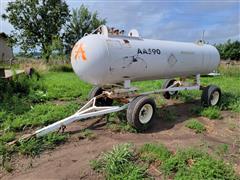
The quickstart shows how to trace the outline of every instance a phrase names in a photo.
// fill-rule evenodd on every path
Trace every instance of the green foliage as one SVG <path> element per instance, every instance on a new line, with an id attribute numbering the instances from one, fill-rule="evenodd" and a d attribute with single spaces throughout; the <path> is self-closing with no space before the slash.
<path id="1" fill-rule="evenodd" d="M 234 41 L 232 41 L 229 39 L 226 43 L 215 45 L 219 52 L 221 57 L 221 59 L 226 59 L 224 60 L 228 59 L 235 60 L 240 60 L 240 42 L 238 40 Z"/>
<path id="2" fill-rule="evenodd" d="M 205 108 L 201 111 L 200 115 L 207 117 L 210 119 L 219 119 L 221 117 L 220 110 L 219 108 L 215 107 L 207 107 L 209 108 Z"/>
<path id="3" fill-rule="evenodd" d="M 202 123 L 195 119 L 192 119 L 188 121 L 185 126 L 191 129 L 195 130 L 195 133 L 201 133 L 205 131 L 206 129 L 204 125 Z"/>
<path id="4" fill-rule="evenodd" d="M 10 163 L 12 155 L 12 154 L 16 152 L 25 155 L 29 156 L 34 157 L 38 155 L 43 151 L 47 149 L 53 149 L 55 146 L 65 142 L 66 141 L 68 136 L 65 134 L 63 134 L 51 133 L 45 136 L 38 138 L 32 138 L 28 140 L 21 141 L 17 143 L 13 146 L 9 146 L 5 143 L 11 140 L 8 138 L 13 138 L 13 135 L 16 135 L 11 132 L 11 133 L 12 134 L 8 133 L 8 137 L 1 137 L 0 146 L 0 167 L 2 167 L 7 171 L 9 172 L 13 170 Z"/>
<path id="5" fill-rule="evenodd" d="M 201 93 L 201 91 L 197 90 L 192 90 L 190 91 L 180 91 L 179 94 L 179 99 L 183 101 L 184 102 L 194 102 L 196 101 L 196 97 L 199 97 Z"/>
<path id="6" fill-rule="evenodd" d="M 98 159 L 91 161 L 91 167 L 98 172 L 104 174 L 107 179 L 142 179 L 151 178 L 146 173 L 146 168 L 143 168 L 148 165 L 153 164 L 159 168 L 164 174 L 166 179 L 228 179 L 233 180 L 238 178 L 233 169 L 231 165 L 225 163 L 221 160 L 215 159 L 206 152 L 192 148 L 188 149 L 179 150 L 173 154 L 164 146 L 160 144 L 145 144 L 139 149 L 138 153 L 133 153 L 135 152 L 131 145 L 127 144 L 123 144 L 114 147 L 112 151 L 106 153 L 100 156 Z M 140 161 L 142 160 L 148 164 L 144 164 Z"/>
<path id="7" fill-rule="evenodd" d="M 10 131 L 6 131 L 8 132 L 3 132 L 5 133 L 1 134 L 0 139 L 0 143 L 6 143 L 14 140 L 15 138 L 15 133 Z"/>
<path id="8" fill-rule="evenodd" d="M 59 36 L 63 25 L 65 24 L 69 17 L 69 12 L 68 7 L 65 1 L 59 0 L 16 0 L 8 3 L 6 10 L 6 14 L 2 15 L 3 18 L 8 20 L 12 24 L 14 28 L 14 40 L 17 44 L 21 46 L 21 49 L 25 52 L 32 50 L 37 47 L 41 48 L 43 56 L 48 60 L 50 56 L 51 52 L 51 47 L 54 37 Z"/>
<path id="9" fill-rule="evenodd" d="M 215 107 L 208 107 L 204 108 L 200 106 L 196 107 L 192 107 L 191 112 L 194 114 L 200 115 L 206 117 L 210 119 L 220 119 L 221 117 L 220 109 L 219 108 L 214 106 Z"/>
<path id="10" fill-rule="evenodd" d="M 185 149 L 187 150 L 183 150 L 179 151 L 168 159 L 162 164 L 161 168 L 164 172 L 167 175 L 171 175 L 175 174 L 174 179 L 232 179 L 232 180 L 237 178 L 235 173 L 233 169 L 230 165 L 225 164 L 222 160 L 217 160 L 213 158 L 208 154 L 204 152 L 194 149 Z"/>
<path id="11" fill-rule="evenodd" d="M 51 59 L 54 60 L 59 60 L 63 61 L 65 57 L 64 47 L 62 38 L 59 35 L 57 36 L 52 37 L 52 43 L 49 47 L 51 54 Z"/>
<path id="12" fill-rule="evenodd" d="M 239 66 L 230 65 L 226 66 L 227 65 L 223 66 L 225 65 L 220 65 L 218 68 L 219 71 L 223 77 L 239 77 L 240 75 L 240 73 Z"/>
<path id="13" fill-rule="evenodd" d="M 21 115 L 15 116 L 11 118 L 4 121 L 3 125 L 4 129 L 10 129 L 16 131 L 21 131 L 27 127 L 33 127 L 47 125 L 56 121 L 64 118 L 76 111 L 78 104 L 74 103 L 71 103 L 63 105 L 56 105 L 51 103 L 47 103 L 45 104 L 40 104 L 36 105 L 29 111 Z"/>
<path id="14" fill-rule="evenodd" d="M 4 145 L 1 141 L 0 143 L 0 167 L 3 167 L 6 171 L 11 172 L 13 170 L 9 162 L 11 158 L 11 156 L 13 149 Z"/>
<path id="15" fill-rule="evenodd" d="M 53 149 L 55 146 L 63 143 L 67 140 L 68 136 L 67 134 L 49 133 L 51 134 L 48 134 L 41 139 L 43 143 L 45 148 L 48 149 Z"/>
<path id="16" fill-rule="evenodd" d="M 49 70 L 55 72 L 73 72 L 72 66 L 68 64 L 63 64 L 65 65 L 52 65 Z"/>
<path id="17" fill-rule="evenodd" d="M 226 144 L 219 144 L 216 148 L 215 152 L 219 155 L 221 156 L 227 153 L 229 149 L 229 146 Z"/>
<path id="18" fill-rule="evenodd" d="M 143 179 L 147 178 L 146 169 L 146 168 L 138 166 L 134 160 L 135 160 L 135 156 L 133 147 L 129 144 L 121 144 L 123 145 L 114 146 L 113 150 L 104 154 L 99 158 L 98 159 L 91 162 L 91 165 L 93 169 L 99 172 L 103 172 L 106 178 L 110 180 L 115 179 L 131 179 L 129 180 Z"/>
<path id="19" fill-rule="evenodd" d="M 45 92 L 41 90 L 35 90 L 37 91 L 33 91 L 29 94 L 29 98 L 32 102 L 37 103 L 44 102 L 48 100 L 48 94 Z"/>
<path id="20" fill-rule="evenodd" d="M 124 132 L 137 133 L 137 130 L 130 125 L 126 122 L 126 118 L 125 113 L 121 112 L 117 112 L 119 113 L 114 113 L 108 114 L 106 118 L 107 118 L 107 126 L 111 131 L 116 132 Z"/>
<path id="21" fill-rule="evenodd" d="M 20 142 L 18 148 L 17 148 L 20 153 L 24 155 L 28 155 L 33 157 L 39 154 L 43 151 L 43 147 L 41 143 L 41 140 L 39 139 L 32 138 L 32 139 L 25 141 Z"/>
<path id="22" fill-rule="evenodd" d="M 225 93 L 222 95 L 222 99 L 221 108 L 224 110 L 230 110 L 234 112 L 240 112 L 240 96 L 236 95 L 238 94 L 229 93 Z"/>
<path id="23" fill-rule="evenodd" d="M 54 72 L 43 74 L 44 84 L 47 90 L 48 98 L 51 99 L 68 100 L 72 100 L 79 97 L 83 100 L 86 100 L 91 87 L 90 85 L 80 80 L 75 74 L 67 72 L 62 72 L 60 73 Z"/>
<path id="24" fill-rule="evenodd" d="M 20 75 L 13 78 L 13 79 L 9 81 L 5 81 L 0 79 L 0 111 L 5 111 L 9 113 L 10 112 L 16 114 L 20 114 L 30 109 L 31 104 L 37 102 L 42 102 L 48 99 L 48 98 L 45 92 L 46 90 L 41 80 L 38 79 L 38 76 L 33 75 L 31 78 L 25 75 Z"/>
<path id="25" fill-rule="evenodd" d="M 145 144 L 140 148 L 139 152 L 140 154 L 140 158 L 144 160 L 144 161 L 148 161 L 150 163 L 156 161 L 164 161 L 171 157 L 171 153 L 164 145 L 160 144 Z"/>
<path id="26" fill-rule="evenodd" d="M 73 11 L 71 17 L 70 22 L 67 24 L 65 32 L 65 47 L 68 54 L 70 54 L 70 52 L 73 47 L 72 47 L 79 39 L 83 37 L 85 33 L 90 33 L 98 27 L 106 23 L 106 20 L 104 19 L 99 18 L 98 13 L 97 11 L 96 11 L 92 13 L 88 10 L 88 8 L 83 5 L 80 5 L 82 6 L 78 9 L 73 9 Z"/>
<path id="27" fill-rule="evenodd" d="M 60 144 L 66 141 L 67 137 L 67 136 L 63 134 L 51 133 L 41 138 L 32 138 L 29 140 L 23 141 L 21 142 L 15 147 L 16 151 L 24 155 L 28 155 L 29 156 L 34 157 L 38 155 L 43 151 L 47 149 L 53 149 L 55 146 Z"/>
<path id="28" fill-rule="evenodd" d="M 14 95 L 18 95 L 22 97 L 22 96 L 27 95 L 32 91 L 39 90 L 39 89 L 44 90 L 43 84 L 41 84 L 41 81 L 39 81 L 38 77 L 34 75 L 30 78 L 26 75 L 17 75 L 19 76 L 14 76 L 12 80 L 8 81 L 6 81 L 2 79 L 0 79 L 0 100 L 4 102 L 4 98 Z"/>

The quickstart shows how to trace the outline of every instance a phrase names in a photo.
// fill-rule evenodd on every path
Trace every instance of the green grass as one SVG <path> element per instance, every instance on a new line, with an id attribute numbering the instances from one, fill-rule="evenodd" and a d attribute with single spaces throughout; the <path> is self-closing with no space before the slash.
<path id="1" fill-rule="evenodd" d="M 16 146 L 16 150 L 9 148 L 5 143 L 15 140 L 16 136 L 23 134 L 25 130 L 32 131 L 37 128 L 47 125 L 68 116 L 75 112 L 85 101 L 91 86 L 81 80 L 74 74 L 69 66 L 50 67 L 50 71 L 41 73 L 40 77 L 36 74 L 31 78 L 24 76 L 15 77 L 9 82 L 0 80 L 0 150 L 1 162 L 1 166 L 6 167 L 6 170 L 11 170 L 11 166 L 9 165 L 11 154 L 16 152 L 32 156 L 35 156 L 43 151 L 56 145 L 54 138 L 32 139 L 28 142 L 22 142 Z M 202 80 L 203 85 L 216 84 L 222 89 L 222 101 L 219 108 L 201 108 L 197 109 L 199 115 L 205 116 L 209 118 L 220 119 L 220 110 L 230 110 L 234 112 L 240 112 L 240 83 L 239 68 L 233 67 L 228 68 L 221 68 L 220 72 L 223 76 L 215 77 L 203 77 Z M 121 114 L 121 117 L 113 115 L 108 122 L 108 127 L 114 131 L 121 132 L 135 132 L 137 131 L 126 123 L 126 117 Z M 163 81 L 158 79 L 157 81 L 150 81 L 134 82 L 133 85 L 139 87 L 141 92 L 155 90 L 161 88 Z M 182 91 L 179 96 L 179 99 L 184 102 L 193 101 L 200 98 L 202 92 L 198 91 Z M 165 110 L 162 114 L 167 121 L 171 121 L 176 119 L 176 114 Z M 158 106 L 166 105 L 166 100 L 157 95 L 157 102 Z M 126 166 L 138 175 L 138 171 L 143 172 L 137 168 L 134 169 L 132 162 Z M 88 132 L 83 132 L 83 136 L 87 138 L 92 134 Z M 123 172 L 128 171 L 123 169 Z"/>
<path id="2" fill-rule="evenodd" d="M 76 98 L 80 98 L 85 101 L 91 88 L 90 84 L 85 83 L 78 78 L 74 73 L 68 72 L 60 72 L 62 73 L 56 72 L 48 72 L 43 75 L 44 83 L 44 84 L 47 90 L 47 92 L 49 99 L 69 100 L 72 100 Z"/>
<path id="3" fill-rule="evenodd" d="M 121 132 L 125 133 L 123 132 L 137 133 L 137 130 L 133 127 L 127 123 L 126 118 L 126 117 L 125 113 L 121 112 L 117 112 L 119 113 L 113 113 L 109 114 L 106 116 L 107 122 L 107 128 L 114 132 Z"/>
<path id="4" fill-rule="evenodd" d="M 15 134 L 16 136 L 15 132 L 9 131 L 5 131 L 7 132 L 3 132 L 3 134 L 1 134 L 0 138 L 0 142 L 7 143 L 14 140 L 15 138 Z"/>
<path id="5" fill-rule="evenodd" d="M 147 168 L 142 166 L 142 167 L 137 164 L 136 165 L 135 159 L 134 148 L 129 144 L 121 144 L 123 145 L 118 145 L 113 147 L 113 150 L 106 153 L 101 156 L 96 160 L 91 161 L 91 167 L 98 172 L 100 172 L 104 174 L 106 179 L 112 180 L 123 179 L 138 180 L 147 178 L 146 169 Z"/>
<path id="6" fill-rule="evenodd" d="M 72 66 L 69 64 L 61 64 L 63 65 L 59 64 L 61 65 L 51 65 L 49 69 L 49 71 L 56 72 L 73 72 Z"/>
<path id="7" fill-rule="evenodd" d="M 205 117 L 208 117 L 210 119 L 219 119 L 221 116 L 219 108 L 215 107 L 207 107 L 209 108 L 205 108 L 200 112 L 200 116 L 201 115 Z"/>
<path id="8" fill-rule="evenodd" d="M 229 145 L 227 144 L 220 144 L 216 147 L 215 151 L 217 155 L 221 156 L 226 154 L 229 150 Z"/>
<path id="9" fill-rule="evenodd" d="M 144 144 L 140 149 L 139 151 L 140 157 L 143 160 L 148 162 L 149 163 L 160 160 L 162 162 L 170 158 L 171 154 L 171 153 L 164 145 L 160 144 Z"/>
<path id="10" fill-rule="evenodd" d="M 21 136 L 25 130 L 32 132 L 38 127 L 39 128 L 47 125 L 64 118 L 74 113 L 79 108 L 82 101 L 86 99 L 89 90 L 91 86 L 79 80 L 75 74 L 71 72 L 45 72 L 41 74 L 40 79 L 36 76 L 30 78 L 25 75 L 14 77 L 12 81 L 6 81 L 0 80 L 0 142 L 1 148 L 0 159 L 3 163 L 0 164 L 0 166 L 4 168 L 9 172 L 11 165 L 10 165 L 12 154 L 18 153 L 31 156 L 33 157 L 45 150 L 53 148 L 61 142 L 64 142 L 66 138 L 56 134 L 50 134 L 43 138 L 35 139 L 31 139 L 27 141 L 20 142 L 13 146 L 13 149 L 9 149 L 7 143 L 16 139 L 16 135 Z M 77 100 L 81 98 L 81 102 Z M 65 102 L 62 100 L 68 100 Z M 56 102 L 52 100 L 57 100 Z"/>
<path id="11" fill-rule="evenodd" d="M 65 142 L 67 140 L 68 136 L 64 134 L 51 133 L 47 135 L 40 138 L 32 138 L 29 140 L 21 141 L 17 143 L 13 146 L 9 146 L 0 141 L 0 166 L 1 168 L 7 170 L 5 171 L 11 172 L 13 169 L 11 165 L 11 161 L 12 155 L 18 153 L 24 155 L 33 157 L 37 156 L 43 151 L 48 149 L 52 149 L 56 146 L 60 144 Z"/>
<path id="12" fill-rule="evenodd" d="M 29 156 L 34 157 L 38 155 L 43 151 L 47 149 L 53 149 L 55 146 L 65 142 L 67 138 L 67 135 L 54 133 L 51 133 L 47 135 L 42 137 L 43 138 L 33 138 L 29 140 L 25 141 L 22 141 L 17 144 L 15 148 L 16 151 L 24 155 L 28 155 Z"/>
<path id="13" fill-rule="evenodd" d="M 135 179 L 133 180 L 142 179 L 152 179 L 150 174 L 147 174 L 147 168 L 151 164 L 153 165 L 163 173 L 166 179 L 227 179 L 234 180 L 238 178 L 232 166 L 228 164 L 226 164 L 223 160 L 217 159 L 210 155 L 206 152 L 192 148 L 185 149 L 179 150 L 175 153 L 170 152 L 164 145 L 160 144 L 145 144 L 136 151 L 131 144 L 122 144 L 117 146 L 116 146 L 110 151 L 101 155 L 101 156 L 91 162 L 91 167 L 96 171 L 103 174 L 106 179 Z"/>
<path id="14" fill-rule="evenodd" d="M 197 133 L 201 133 L 205 131 L 206 131 L 206 129 L 204 125 L 202 123 L 195 119 L 192 119 L 188 121 L 187 122 L 185 126 L 189 128 L 194 130 L 196 134 Z"/>
<path id="15" fill-rule="evenodd" d="M 206 107 L 208 108 L 204 107 L 206 108 L 200 106 L 196 106 L 195 108 L 195 106 L 191 108 L 191 112 L 196 115 L 202 116 L 206 117 L 210 119 L 221 119 L 221 112 L 219 108 L 220 107 Z"/>
<path id="16" fill-rule="evenodd" d="M 184 150 L 180 150 L 174 155 L 170 158 L 165 161 L 161 168 L 166 175 L 169 176 L 174 175 L 174 179 L 233 179 L 231 180 L 237 179 L 237 177 L 233 169 L 230 165 L 228 165 L 221 160 L 219 160 L 215 159 L 208 154 L 202 151 L 194 149 L 188 149 Z"/>
<path id="17" fill-rule="evenodd" d="M 72 114 L 78 109 L 79 105 L 76 103 L 69 102 L 69 103 L 61 105 L 57 105 L 52 103 L 38 104 L 34 106 L 33 106 L 31 110 L 26 112 L 21 115 L 13 116 L 9 118 L 3 122 L 2 127 L 6 130 L 21 131 L 27 128 L 28 127 L 34 127 L 47 125 L 54 122 L 58 120 L 60 120 Z"/>

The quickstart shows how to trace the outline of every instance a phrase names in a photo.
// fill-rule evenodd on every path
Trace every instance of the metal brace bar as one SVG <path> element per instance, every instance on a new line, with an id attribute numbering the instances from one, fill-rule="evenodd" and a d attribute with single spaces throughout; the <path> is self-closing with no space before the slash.
<path id="1" fill-rule="evenodd" d="M 73 115 L 49 125 L 43 128 L 36 131 L 35 131 L 34 135 L 35 135 L 38 137 L 42 136 L 50 132 L 56 131 L 63 126 L 65 126 L 75 121 L 82 120 L 88 118 L 102 115 L 106 114 L 120 111 L 127 108 L 128 106 L 128 104 L 126 104 L 122 106 L 111 106 L 99 107 L 95 106 L 96 101 L 96 97 L 95 97 L 92 99 L 87 103 L 78 111 Z"/>
<path id="2" fill-rule="evenodd" d="M 194 85 L 196 86 L 190 86 L 178 87 L 174 87 L 162 89 L 154 91 L 144 92 L 146 93 L 142 93 L 139 95 L 143 95 L 156 94 L 163 92 L 170 91 L 175 91 L 190 90 L 199 90 L 200 88 L 200 86 L 198 85 Z"/>

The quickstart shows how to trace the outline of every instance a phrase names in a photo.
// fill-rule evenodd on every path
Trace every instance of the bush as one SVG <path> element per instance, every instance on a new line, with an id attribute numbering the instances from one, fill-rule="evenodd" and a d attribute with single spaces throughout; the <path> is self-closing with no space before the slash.
<path id="1" fill-rule="evenodd" d="M 32 102 L 39 102 L 46 99 L 43 99 L 43 95 L 39 94 L 39 92 L 41 92 L 45 93 L 46 90 L 41 81 L 38 80 L 38 76 L 34 76 L 34 75 L 30 78 L 26 75 L 21 75 L 14 77 L 12 80 L 8 81 L 0 79 L 0 110 L 8 111 L 9 112 L 13 112 L 16 114 L 20 114 L 24 112 L 25 111 L 29 110 Z"/>
<path id="2" fill-rule="evenodd" d="M 236 95 L 232 93 L 228 92 L 227 94 L 226 92 L 222 94 L 221 107 L 224 110 L 230 110 L 236 112 L 240 112 L 240 98 L 236 93 Z"/>
<path id="3" fill-rule="evenodd" d="M 238 40 L 234 41 L 233 42 L 229 39 L 226 43 L 215 45 L 219 52 L 221 57 L 221 59 L 227 59 L 236 60 L 240 60 L 240 42 Z"/>
<path id="4" fill-rule="evenodd" d="M 73 72 L 72 66 L 69 64 L 65 64 L 63 65 L 52 65 L 49 70 L 55 72 Z"/>

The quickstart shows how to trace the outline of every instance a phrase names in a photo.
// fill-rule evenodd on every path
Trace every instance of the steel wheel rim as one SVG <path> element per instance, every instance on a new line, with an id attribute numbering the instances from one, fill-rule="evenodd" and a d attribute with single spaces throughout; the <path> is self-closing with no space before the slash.
<path id="1" fill-rule="evenodd" d="M 177 91 L 169 91 L 169 93 L 171 96 L 175 95 L 175 92 Z"/>
<path id="2" fill-rule="evenodd" d="M 142 124 L 146 124 L 147 123 L 151 120 L 153 113 L 153 109 L 152 105 L 148 104 L 144 104 L 146 105 L 142 106 L 141 110 L 139 112 L 139 120 Z"/>
<path id="3" fill-rule="evenodd" d="M 211 101 L 210 99 L 211 102 L 212 107 L 213 106 L 217 104 L 219 100 L 220 94 L 218 91 L 216 91 L 212 94 Z"/>

